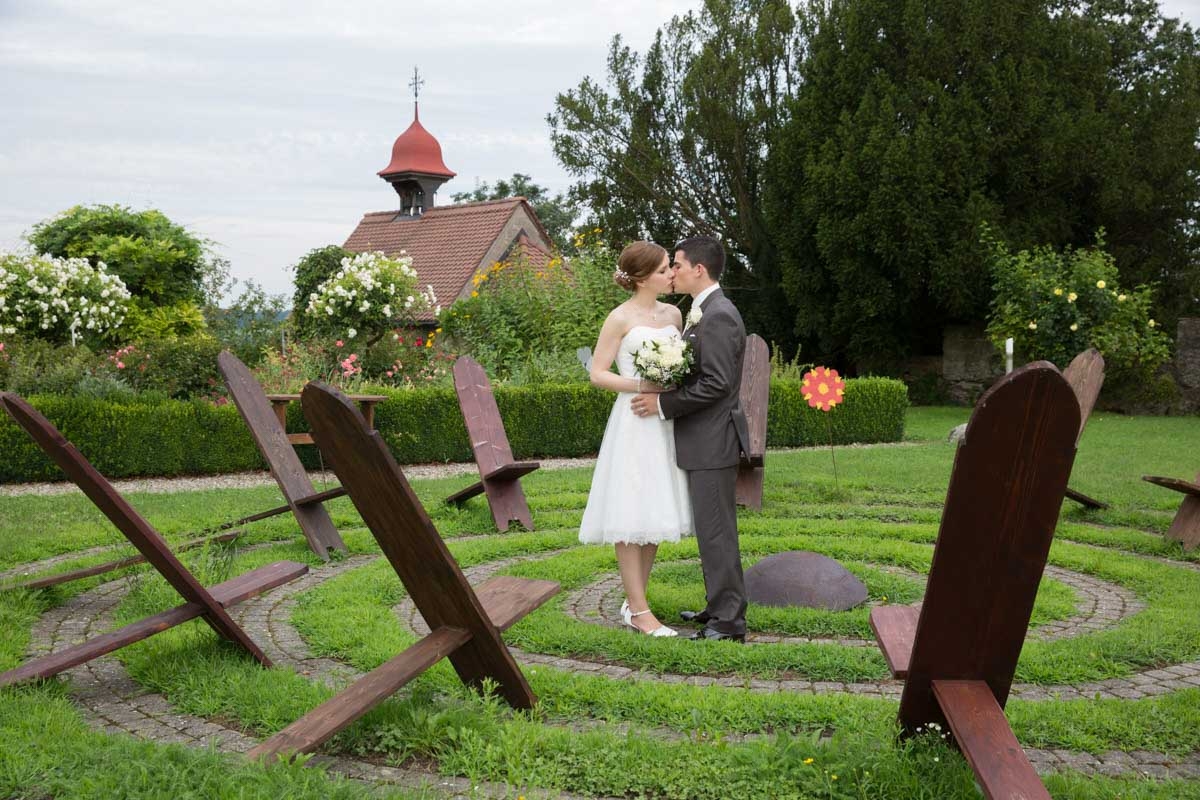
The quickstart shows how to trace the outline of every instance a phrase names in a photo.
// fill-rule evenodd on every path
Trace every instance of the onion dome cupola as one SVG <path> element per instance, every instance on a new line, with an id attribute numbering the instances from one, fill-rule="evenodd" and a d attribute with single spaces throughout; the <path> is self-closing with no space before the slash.
<path id="1" fill-rule="evenodd" d="M 378 172 L 379 176 L 393 186 L 400 198 L 400 209 L 402 214 L 418 216 L 426 209 L 435 206 L 435 195 L 438 188 L 457 174 L 444 164 L 440 143 L 420 124 L 418 103 L 414 98 L 414 119 L 410 126 L 394 141 L 390 163 Z M 416 97 L 423 81 L 419 79 L 419 74 L 415 68 L 412 86 Z"/>

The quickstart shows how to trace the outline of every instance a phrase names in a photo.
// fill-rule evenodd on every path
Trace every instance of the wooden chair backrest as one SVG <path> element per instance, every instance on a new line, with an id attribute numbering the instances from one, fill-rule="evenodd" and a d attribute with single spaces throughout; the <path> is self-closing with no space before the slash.
<path id="1" fill-rule="evenodd" d="M 86 495 L 139 551 L 186 600 L 207 605 L 216 605 L 205 589 L 174 555 L 156 529 L 140 515 L 68 440 L 39 412 L 14 393 L 0 392 L 0 402 L 14 420 Z"/>
<path id="2" fill-rule="evenodd" d="M 748 456 L 761 456 L 765 454 L 767 433 L 767 421 L 770 386 L 770 358 L 766 342 L 756 334 L 751 334 L 746 341 L 739 398 L 741 408 L 746 416 L 750 439 Z"/>
<path id="3" fill-rule="evenodd" d="M 244 363 L 227 350 L 218 355 L 218 368 L 224 379 L 230 395 L 277 480 L 286 485 L 290 494 L 298 497 L 313 493 L 314 488 L 303 466 L 261 385 Z"/>
<path id="4" fill-rule="evenodd" d="M 482 366 L 467 355 L 458 358 L 453 368 L 455 388 L 476 461 L 481 474 L 485 476 L 510 463 L 514 460 L 489 380 Z"/>
<path id="5" fill-rule="evenodd" d="M 930 686 L 933 679 L 986 680 L 1001 707 L 1005 704 L 1026 633 L 1073 463 L 1079 422 L 1079 405 L 1069 384 L 1052 364 L 1037 361 L 1003 377 L 980 398 L 956 454 L 901 703 L 901 720 L 932 720 L 942 718 Z"/>
<path id="6" fill-rule="evenodd" d="M 516 691 L 512 698 L 523 703 L 528 687 L 498 632 L 378 432 L 370 429 L 356 405 L 337 389 L 318 382 L 310 382 L 302 392 L 303 409 L 318 446 L 333 465 L 341 483 L 430 628 L 452 627 L 469 631 L 471 639 L 448 657 L 465 683 L 477 684 L 483 675 L 495 675 L 498 668 L 510 683 L 502 682 L 501 691 Z"/>
<path id="7" fill-rule="evenodd" d="M 1074 392 L 1080 407 L 1080 424 L 1076 442 L 1081 438 L 1104 382 L 1105 363 L 1101 354 L 1094 348 L 1090 348 L 1077 355 L 1063 371 L 1062 374 Z"/>

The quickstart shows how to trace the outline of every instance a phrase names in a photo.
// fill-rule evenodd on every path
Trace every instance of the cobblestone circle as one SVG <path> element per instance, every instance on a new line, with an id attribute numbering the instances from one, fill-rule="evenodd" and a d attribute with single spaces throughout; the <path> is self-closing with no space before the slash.
<path id="1" fill-rule="evenodd" d="M 124 733 L 156 741 L 245 753 L 257 740 L 223 723 L 177 712 L 163 696 L 138 685 L 111 655 L 70 670 L 71 694 L 92 727 L 108 733 Z M 341 687 L 360 673 L 343 663 L 313 655 L 289 621 L 297 596 L 325 581 L 376 560 L 380 556 L 358 556 L 312 570 L 308 575 L 231 609 L 233 615 L 278 667 L 290 668 L 314 680 Z M 849 683 L 751 679 L 657 673 L 610 664 L 513 650 L 520 663 L 604 675 L 610 678 L 738 687 L 762 692 L 849 693 L 898 698 L 902 685 L 895 681 Z M 34 628 L 30 655 L 42 654 L 75 643 L 110 628 L 114 610 L 129 589 L 128 579 L 118 579 L 83 593 L 43 615 Z M 1041 773 L 1070 770 L 1099 775 L 1139 774 L 1156 777 L 1200 778 L 1200 752 L 1178 760 L 1161 753 L 1112 751 L 1099 756 L 1063 750 L 1027 749 L 1030 760 Z M 1200 660 L 1121 678 L 1072 686 L 1013 685 L 1013 696 L 1034 701 L 1099 697 L 1137 699 L 1200 686 Z M 1143 607 L 1126 589 L 1083 575 L 1053 568 L 1053 577 L 1070 585 L 1080 594 L 1078 614 L 1041 631 L 1046 638 L 1062 638 L 1115 624 Z M 331 771 L 359 780 L 409 786 L 432 786 L 453 797 L 473 792 L 500 797 L 511 792 L 511 786 L 471 786 L 466 779 L 448 778 L 421 770 L 389 767 L 350 758 L 322 756 L 316 760 Z M 617 580 L 609 576 L 567 596 L 565 611 L 591 624 L 614 625 L 620 598 Z M 554 552 L 494 562 L 466 570 L 468 579 L 476 584 L 515 562 L 550 557 Z M 394 609 L 399 620 L 419 634 L 428 630 L 410 601 L 405 600 Z M 599 724 L 587 721 L 578 724 L 581 729 Z M 540 794 L 523 790 L 529 798 Z"/>

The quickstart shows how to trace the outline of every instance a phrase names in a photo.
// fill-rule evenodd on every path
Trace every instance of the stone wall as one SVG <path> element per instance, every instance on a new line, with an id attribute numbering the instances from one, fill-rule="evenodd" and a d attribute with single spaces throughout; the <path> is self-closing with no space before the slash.
<path id="1" fill-rule="evenodd" d="M 944 330 L 942 364 L 942 376 L 951 397 L 957 404 L 972 405 L 984 390 L 1002 374 L 1004 369 L 1003 356 L 984 333 L 982 327 L 968 326 L 949 326 Z"/>

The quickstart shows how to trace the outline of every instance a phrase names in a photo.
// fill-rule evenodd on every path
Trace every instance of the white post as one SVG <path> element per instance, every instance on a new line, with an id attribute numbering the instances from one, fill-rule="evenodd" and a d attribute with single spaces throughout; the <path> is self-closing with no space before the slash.
<path id="1" fill-rule="evenodd" d="M 1005 350 L 1006 370 L 1006 374 L 1013 372 L 1013 361 L 1014 339 L 1010 337 L 1005 340 Z"/>

